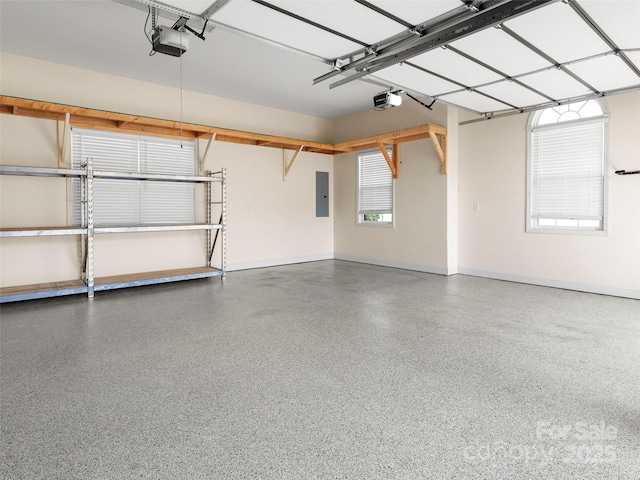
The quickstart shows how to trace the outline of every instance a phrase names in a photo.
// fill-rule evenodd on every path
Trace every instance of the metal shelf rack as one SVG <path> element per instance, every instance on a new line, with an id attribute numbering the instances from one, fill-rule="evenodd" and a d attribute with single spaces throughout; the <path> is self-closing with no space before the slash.
<path id="1" fill-rule="evenodd" d="M 81 252 L 82 278 L 77 280 L 5 287 L 0 288 L 0 303 L 65 295 L 86 293 L 90 299 L 98 291 L 218 276 L 225 279 L 226 272 L 226 168 L 216 172 L 209 172 L 204 176 L 187 176 L 94 171 L 90 160 L 83 169 L 50 168 L 0 165 L 0 175 L 36 176 L 47 177 L 80 178 L 82 226 L 60 226 L 13 228 L 0 228 L 0 238 L 53 236 L 66 235 L 80 235 Z M 94 206 L 93 191 L 93 182 L 95 178 L 106 179 L 206 184 L 206 222 L 189 224 L 158 224 L 107 226 L 94 226 L 93 210 Z M 206 234 L 207 255 L 206 266 L 95 278 L 93 266 L 94 258 L 94 236 L 99 234 L 148 232 L 189 231 L 202 229 Z M 220 240 L 220 268 L 214 267 L 213 257 L 218 240 Z M 220 183 L 220 200 L 213 201 L 213 183 Z M 212 209 L 218 205 L 220 210 L 219 222 L 214 223 Z"/>

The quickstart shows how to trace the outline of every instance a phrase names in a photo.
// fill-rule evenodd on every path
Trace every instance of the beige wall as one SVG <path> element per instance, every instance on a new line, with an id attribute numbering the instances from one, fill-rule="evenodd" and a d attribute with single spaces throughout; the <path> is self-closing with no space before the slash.
<path id="1" fill-rule="evenodd" d="M 227 167 L 228 227 L 228 257 L 230 269 L 244 268 L 322 258 L 333 258 L 333 156 L 304 152 L 300 153 L 284 181 L 282 175 L 282 150 L 219 142 L 214 144 L 206 168 L 210 170 L 217 170 L 221 167 Z M 315 189 L 316 171 L 329 172 L 330 217 L 316 218 Z M 287 162 L 294 152 L 285 151 Z"/>
<path id="2" fill-rule="evenodd" d="M 394 216 L 395 228 L 356 225 L 357 185 L 357 153 L 348 153 L 336 156 L 334 164 L 335 177 L 335 235 L 334 248 L 336 258 L 353 260 L 439 273 L 447 273 L 447 218 L 446 199 L 447 177 L 440 175 L 440 162 L 430 139 L 399 144 L 399 175 L 395 182 Z M 335 121 L 337 141 L 407 128 L 427 123 L 446 125 L 446 108 L 440 107 L 431 112 L 417 104 L 405 100 L 402 106 L 383 112 L 367 112 Z"/>
<path id="3" fill-rule="evenodd" d="M 227 261 L 229 270 L 333 257 L 333 218 L 315 218 L 315 171 L 328 171 L 332 188 L 333 156 L 303 152 L 299 155 L 286 180 L 282 180 L 282 149 L 214 142 L 207 158 L 206 169 L 215 170 L 225 166 L 228 170 L 228 240 Z M 174 118 L 178 107 L 165 99 L 179 98 L 178 90 L 137 81 L 11 55 L 2 54 L 2 94 L 165 118 Z M 95 242 L 95 276 L 103 276 L 205 265 L 205 244 L 203 232 L 154 233 L 97 235 Z M 330 136 L 332 121 L 186 92 L 184 121 L 324 141 Z M 5 286 L 68 280 L 80 277 L 79 244 L 76 237 L 4 238 L 0 245 L 0 285 Z M 70 208 L 68 183 L 65 179 L 1 176 L 0 181 L 1 223 L 3 227 L 67 225 Z M 57 127 L 55 121 L 0 115 L 0 159 L 3 164 L 57 167 Z M 202 199 L 197 208 L 202 211 Z"/>
<path id="4" fill-rule="evenodd" d="M 640 137 L 640 92 L 606 98 L 610 111 L 610 143 L 608 177 L 608 200 L 609 230 L 607 235 L 582 235 L 525 233 L 526 183 L 526 131 L 527 115 L 518 115 L 460 126 L 459 213 L 459 264 L 461 272 L 595 291 L 602 293 L 640 295 L 640 176 L 616 176 L 613 171 L 620 169 L 634 170 L 639 167 Z M 473 211 L 473 203 L 479 203 L 480 211 Z"/>
<path id="5" fill-rule="evenodd" d="M 3 95 L 19 97 L 171 120 L 180 120 L 180 93 L 179 89 L 73 67 L 11 54 L 0 53 L 0 87 Z M 299 114 L 188 91 L 183 91 L 183 121 L 193 123 L 258 133 L 325 142 L 331 140 L 333 121 L 312 116 Z"/>
<path id="6" fill-rule="evenodd" d="M 409 128 L 429 123 L 446 127 L 447 115 L 447 107 L 437 102 L 431 111 L 408 98 L 404 98 L 401 106 L 382 111 L 371 110 L 335 120 L 333 130 L 333 138 L 332 142 L 336 143 L 355 139 Z"/>

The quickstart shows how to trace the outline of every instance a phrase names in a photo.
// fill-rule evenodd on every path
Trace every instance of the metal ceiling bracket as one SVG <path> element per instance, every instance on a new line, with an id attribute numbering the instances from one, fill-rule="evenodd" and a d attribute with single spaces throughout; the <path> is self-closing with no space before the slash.
<path id="1" fill-rule="evenodd" d="M 529 0 L 527 1 L 512 1 L 499 4 L 493 8 L 488 8 L 470 16 L 465 16 L 461 19 L 444 28 L 429 32 L 418 38 L 411 38 L 404 48 L 398 49 L 398 45 L 392 45 L 378 50 L 376 58 L 365 64 L 351 76 L 331 84 L 329 88 L 335 88 L 418 55 L 474 33 L 504 22 L 508 19 L 513 18 L 560 0 Z"/>
<path id="2" fill-rule="evenodd" d="M 201 13 L 201 17 L 204 19 L 208 19 L 218 11 L 225 6 L 231 1 L 229 0 L 215 0 L 208 8 Z"/>
<path id="3" fill-rule="evenodd" d="M 135 0 L 138 2 L 176 15 L 179 17 L 185 17 L 188 19 L 200 19 L 204 21 L 202 15 L 193 13 L 183 9 L 166 4 L 157 0 Z M 127 2 L 121 1 L 120 3 L 125 3 Z"/>

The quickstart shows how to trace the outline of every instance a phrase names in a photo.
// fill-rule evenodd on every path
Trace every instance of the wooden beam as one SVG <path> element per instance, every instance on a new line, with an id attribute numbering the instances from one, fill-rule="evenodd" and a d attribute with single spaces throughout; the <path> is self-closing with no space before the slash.
<path id="1" fill-rule="evenodd" d="M 389 155 L 387 151 L 386 146 L 382 141 L 377 142 L 377 143 L 392 173 L 394 179 L 398 179 L 398 166 L 397 151 L 397 147 L 398 146 L 394 145 L 394 158 L 392 159 Z"/>
<path id="2" fill-rule="evenodd" d="M 379 142 L 390 145 L 417 140 L 435 135 L 442 137 L 442 144 L 445 145 L 446 129 L 436 125 L 429 124 L 367 137 L 336 144 L 332 144 L 232 130 L 203 125 L 182 123 L 174 121 L 79 107 L 5 96 L 0 96 L 0 113 L 18 115 L 53 120 L 64 120 L 68 113 L 70 117 L 70 125 L 80 127 L 166 137 L 188 139 L 214 137 L 219 141 L 293 150 L 298 150 L 301 144 L 307 151 L 330 155 L 361 150 L 368 148 L 375 148 Z M 441 161 L 446 164 L 446 159 Z"/>
<path id="3" fill-rule="evenodd" d="M 288 174 L 292 166 L 299 154 L 303 149 L 305 145 L 300 145 L 299 150 L 295 151 L 289 163 L 286 162 L 285 150 L 284 147 L 282 151 L 283 157 L 283 181 L 285 181 Z"/>
<path id="4" fill-rule="evenodd" d="M 354 140 L 339 143 L 334 145 L 336 150 L 347 151 L 354 151 L 366 148 L 373 143 L 380 141 L 388 144 L 397 143 L 401 143 L 417 135 L 424 134 L 426 136 L 433 132 L 440 135 L 446 135 L 446 129 L 432 124 L 426 124 L 421 126 L 411 128 L 362 138 Z"/>
<path id="5" fill-rule="evenodd" d="M 441 162 L 441 174 L 446 176 L 446 155 L 441 146 L 435 133 L 431 132 L 430 135 L 431 138 Z"/>
<path id="6" fill-rule="evenodd" d="M 78 117 L 85 119 L 82 123 L 91 129 L 89 119 L 109 121 L 112 127 L 118 128 L 119 121 L 121 131 L 129 131 L 133 133 L 144 131 L 156 133 L 174 131 L 166 134 L 172 137 L 192 138 L 192 137 L 215 133 L 228 139 L 236 138 L 240 141 L 229 140 L 235 143 L 246 143 L 255 145 L 259 142 L 264 142 L 264 146 L 285 145 L 289 149 L 297 149 L 302 140 L 283 137 L 266 135 L 220 128 L 202 125 L 182 123 L 174 121 L 91 109 L 6 96 L 0 96 L 0 105 L 14 107 L 21 114 L 41 118 L 59 119 L 67 113 L 71 114 L 71 124 Z M 335 148 L 332 144 L 304 141 L 305 145 L 334 152 Z"/>

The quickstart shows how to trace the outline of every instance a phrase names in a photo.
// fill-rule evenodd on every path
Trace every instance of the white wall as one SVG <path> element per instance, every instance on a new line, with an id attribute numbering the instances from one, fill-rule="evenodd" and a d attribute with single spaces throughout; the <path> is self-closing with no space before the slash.
<path id="1" fill-rule="evenodd" d="M 286 180 L 282 181 L 282 149 L 214 142 L 205 169 L 216 170 L 223 166 L 228 169 L 228 270 L 333 257 L 333 218 L 315 218 L 315 171 L 328 171 L 332 188 L 333 156 L 301 152 Z M 175 119 L 178 105 L 168 99 L 180 97 L 176 89 L 2 53 L 2 94 L 170 119 Z M 103 276 L 205 265 L 204 232 L 173 232 L 108 235 L 97 235 L 95 243 L 95 275 Z M 193 93 L 185 92 L 184 121 L 326 142 L 331 133 L 332 121 Z M 0 245 L 0 286 L 6 286 L 79 279 L 79 244 L 76 237 L 4 238 Z M 70 207 L 68 182 L 63 179 L 2 176 L 0 180 L 1 223 L 2 227 L 50 226 L 67 224 Z M 53 121 L 0 114 L 0 160 L 3 164 L 57 167 L 57 124 Z"/>
<path id="2" fill-rule="evenodd" d="M 334 251 L 337 258 L 445 274 L 447 273 L 447 214 L 446 199 L 447 177 L 440 175 L 440 161 L 431 140 L 422 140 L 399 144 L 399 173 L 395 183 L 395 228 L 356 225 L 357 185 L 357 153 L 346 153 L 335 157 L 334 165 L 335 193 L 335 232 Z M 427 123 L 446 125 L 446 108 L 440 106 L 432 112 L 406 99 L 402 106 L 382 112 L 368 112 L 336 120 L 336 141 L 367 136 L 411 127 Z"/>
<path id="3" fill-rule="evenodd" d="M 595 292 L 640 297 L 640 176 L 616 176 L 613 171 L 621 169 L 634 170 L 640 168 L 640 91 L 606 98 L 610 109 L 610 144 L 608 176 L 608 202 L 609 230 L 607 235 L 581 235 L 525 233 L 526 183 L 526 131 L 527 115 L 518 115 L 460 126 L 459 159 L 459 264 L 460 272 Z M 480 211 L 473 211 L 473 203 L 479 203 Z"/>

